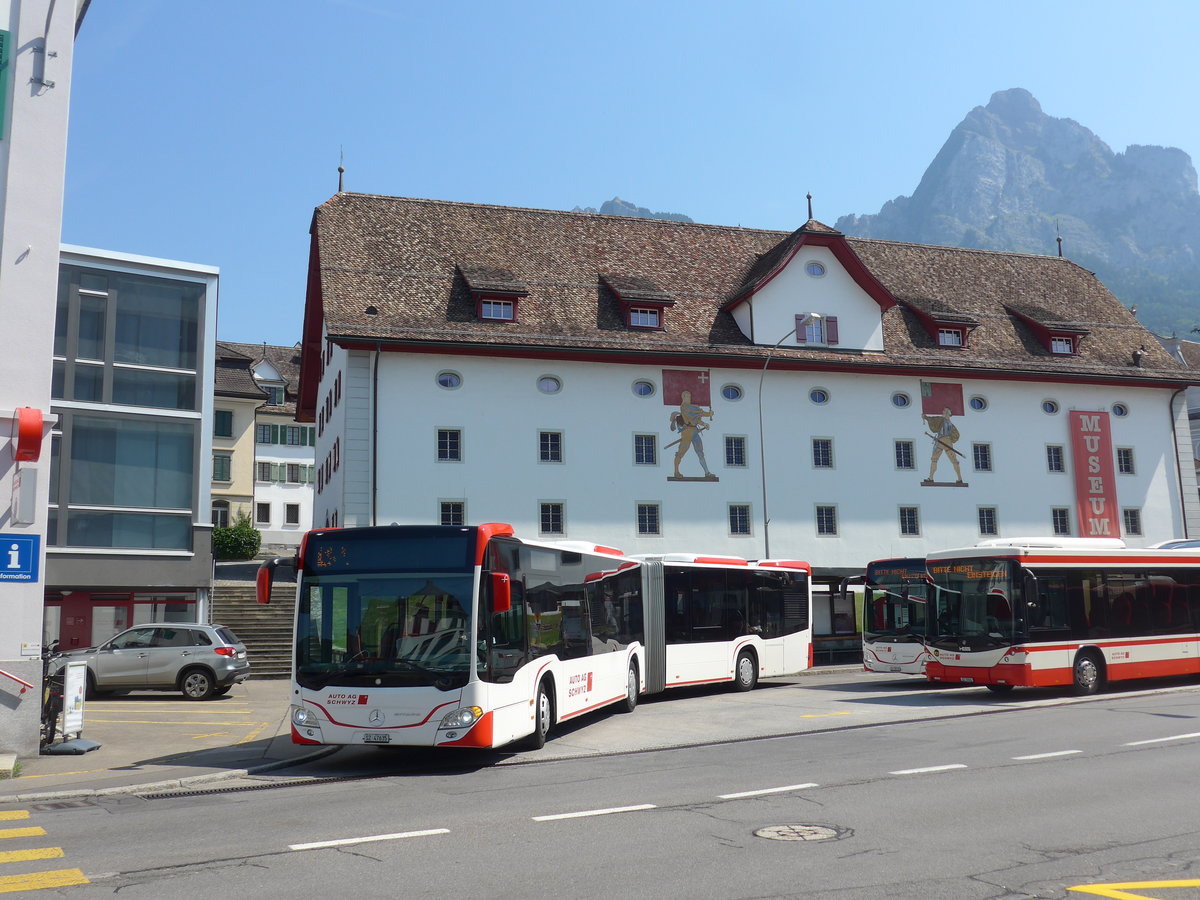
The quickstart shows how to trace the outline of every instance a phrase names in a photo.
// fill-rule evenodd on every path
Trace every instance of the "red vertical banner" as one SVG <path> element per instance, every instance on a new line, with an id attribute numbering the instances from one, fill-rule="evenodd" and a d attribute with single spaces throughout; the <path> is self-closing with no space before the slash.
<path id="1" fill-rule="evenodd" d="M 922 413 L 932 415 L 942 415 L 948 407 L 951 416 L 962 416 L 964 412 L 964 406 L 962 384 L 948 383 L 926 382 L 922 381 L 920 385 L 922 398 Z"/>
<path id="2" fill-rule="evenodd" d="M 686 391 L 690 392 L 691 403 L 700 406 L 711 406 L 710 385 L 710 376 L 708 370 L 684 370 L 662 369 L 663 385 L 663 405 L 677 406 L 682 403 L 682 393 Z"/>
<path id="3" fill-rule="evenodd" d="M 1070 411 L 1069 417 L 1075 477 L 1077 519 L 1080 537 L 1120 537 L 1121 533 L 1111 438 L 1109 414 L 1104 412 Z"/>

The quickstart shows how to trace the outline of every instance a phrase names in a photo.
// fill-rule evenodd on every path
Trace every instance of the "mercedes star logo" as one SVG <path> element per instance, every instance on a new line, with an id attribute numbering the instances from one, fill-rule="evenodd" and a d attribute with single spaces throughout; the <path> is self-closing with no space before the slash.
<path id="1" fill-rule="evenodd" d="M 384 715 L 380 709 L 373 709 L 369 715 L 369 722 L 373 725 L 378 725 L 384 721 Z"/>

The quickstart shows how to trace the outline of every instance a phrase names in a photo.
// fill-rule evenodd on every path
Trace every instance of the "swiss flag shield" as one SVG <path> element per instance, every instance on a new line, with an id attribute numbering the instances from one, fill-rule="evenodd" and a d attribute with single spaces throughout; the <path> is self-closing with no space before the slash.
<path id="1" fill-rule="evenodd" d="M 663 405 L 677 406 L 682 403 L 682 394 L 685 390 L 690 392 L 692 403 L 701 406 L 711 406 L 710 385 L 710 376 L 708 370 L 686 370 L 662 369 L 663 385 Z"/>

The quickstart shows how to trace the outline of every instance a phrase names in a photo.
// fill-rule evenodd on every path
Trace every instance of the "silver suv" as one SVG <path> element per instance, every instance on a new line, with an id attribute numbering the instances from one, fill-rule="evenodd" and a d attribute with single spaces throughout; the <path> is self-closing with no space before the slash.
<path id="1" fill-rule="evenodd" d="M 160 690 L 180 690 L 187 699 L 202 700 L 227 693 L 232 686 L 247 679 L 251 673 L 245 645 L 226 626 L 194 623 L 157 623 L 138 626 L 123 631 L 98 647 L 68 651 L 55 658 L 55 668 L 82 659 L 87 661 L 88 696 L 114 691 L 151 689 Z"/>

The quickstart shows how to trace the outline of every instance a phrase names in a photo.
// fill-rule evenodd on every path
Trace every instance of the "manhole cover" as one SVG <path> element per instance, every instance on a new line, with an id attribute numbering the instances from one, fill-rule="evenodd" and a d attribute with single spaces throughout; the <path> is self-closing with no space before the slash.
<path id="1" fill-rule="evenodd" d="M 819 841 L 845 838 L 853 834 L 853 830 L 820 825 L 809 825 L 794 824 L 770 826 L 759 829 L 754 832 L 755 836 L 773 840 L 786 841 Z"/>

